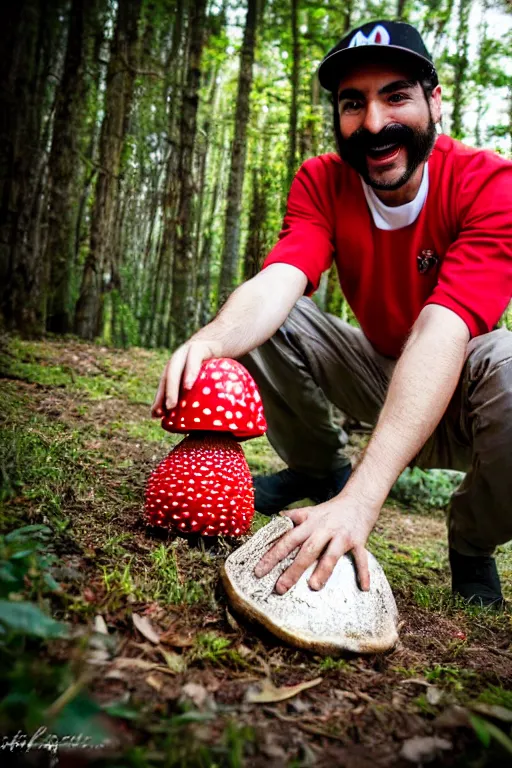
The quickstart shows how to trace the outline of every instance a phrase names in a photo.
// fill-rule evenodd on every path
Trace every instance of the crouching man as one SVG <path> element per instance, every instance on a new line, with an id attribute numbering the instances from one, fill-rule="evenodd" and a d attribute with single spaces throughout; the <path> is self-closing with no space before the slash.
<path id="1" fill-rule="evenodd" d="M 237 288 L 217 317 L 175 352 L 164 370 L 153 408 L 154 417 L 175 406 L 180 385 L 190 388 L 204 359 L 223 356 L 239 358 L 251 372 L 262 392 L 270 442 L 289 467 L 273 476 L 255 478 L 256 509 L 269 515 L 306 496 L 318 505 L 287 512 L 296 526 L 276 543 L 258 565 L 256 574 L 262 576 L 299 545 L 299 554 L 275 585 L 280 594 L 288 590 L 315 559 L 320 561 L 310 580 L 311 589 L 322 589 L 340 556 L 352 551 L 362 590 L 370 588 L 365 545 L 393 483 L 407 465 L 465 470 L 467 475 L 451 502 L 448 537 L 453 592 L 474 603 L 498 607 L 504 602 L 493 554 L 496 545 L 512 539 L 512 332 L 493 329 L 512 296 L 512 163 L 488 151 L 472 149 L 436 131 L 441 118 L 441 91 L 433 62 L 417 30 L 404 22 L 370 22 L 349 33 L 325 58 L 319 69 L 320 84 L 332 93 L 338 154 L 328 154 L 305 161 L 292 184 L 280 239 L 257 276 Z M 360 323 L 361 331 L 319 310 L 309 297 L 334 259 L 344 294 Z M 331 418 L 331 403 L 351 417 L 376 425 L 367 448 L 354 473 L 344 453 L 346 436 Z"/>

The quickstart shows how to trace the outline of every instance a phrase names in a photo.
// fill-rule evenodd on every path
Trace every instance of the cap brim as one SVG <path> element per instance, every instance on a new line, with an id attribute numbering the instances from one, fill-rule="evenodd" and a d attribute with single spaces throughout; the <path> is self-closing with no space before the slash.
<path id="1" fill-rule="evenodd" d="M 437 83 L 437 74 L 434 64 L 427 58 L 406 48 L 400 46 L 376 44 L 371 44 L 362 46 L 342 49 L 334 52 L 323 60 L 318 70 L 318 76 L 321 86 L 331 92 L 335 90 L 344 74 L 355 66 L 365 62 L 370 58 L 375 59 L 371 54 L 378 54 L 378 60 L 414 68 L 417 73 L 433 76 L 436 85 Z"/>

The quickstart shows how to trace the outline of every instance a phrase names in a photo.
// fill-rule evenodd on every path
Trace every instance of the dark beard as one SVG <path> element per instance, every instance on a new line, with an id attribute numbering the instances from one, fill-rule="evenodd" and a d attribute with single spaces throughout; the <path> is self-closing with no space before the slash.
<path id="1" fill-rule="evenodd" d="M 423 130 L 396 123 L 388 125 L 376 135 L 363 128 L 358 129 L 347 139 L 342 138 L 339 126 L 339 118 L 336 111 L 335 118 L 335 131 L 339 155 L 360 174 L 366 183 L 374 189 L 392 191 L 398 189 L 408 181 L 419 166 L 423 162 L 428 158 L 436 140 L 436 129 L 435 124 L 430 114 L 427 128 Z M 366 156 L 368 150 L 375 150 L 390 144 L 395 144 L 403 146 L 407 153 L 407 168 L 399 179 L 391 183 L 376 182 L 369 176 Z"/>

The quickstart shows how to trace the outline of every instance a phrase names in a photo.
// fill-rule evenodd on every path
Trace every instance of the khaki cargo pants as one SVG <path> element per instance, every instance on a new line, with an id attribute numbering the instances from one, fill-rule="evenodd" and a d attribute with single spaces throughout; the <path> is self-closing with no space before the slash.
<path id="1" fill-rule="evenodd" d="M 348 437 L 332 419 L 332 404 L 357 421 L 375 424 L 384 401 L 395 362 L 377 353 L 360 330 L 320 310 L 311 299 L 303 297 L 296 304 L 285 323 L 269 341 L 241 359 L 256 380 L 262 394 L 270 443 L 289 467 L 320 477 L 349 462 L 343 453 Z M 512 333 L 503 328 L 470 340 L 465 367 L 455 394 L 437 429 L 411 464 L 423 468 L 447 468 L 467 472 L 465 479 L 453 496 L 449 516 L 449 544 L 462 554 L 471 555 L 490 554 L 496 545 L 512 539 Z"/>

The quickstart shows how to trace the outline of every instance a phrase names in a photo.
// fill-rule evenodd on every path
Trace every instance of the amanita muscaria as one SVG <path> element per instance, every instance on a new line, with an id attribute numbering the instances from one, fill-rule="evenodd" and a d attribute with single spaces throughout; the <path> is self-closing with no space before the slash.
<path id="1" fill-rule="evenodd" d="M 162 418 L 162 427 L 171 432 L 188 434 L 151 473 L 146 490 L 145 513 L 149 524 L 172 529 L 180 533 L 238 536 L 248 532 L 254 512 L 254 491 L 250 472 L 240 442 L 264 434 L 267 428 L 260 396 L 255 383 L 248 371 L 239 363 L 227 358 L 207 360 L 203 365 L 196 381 L 190 390 L 182 390 L 177 406 Z"/>

